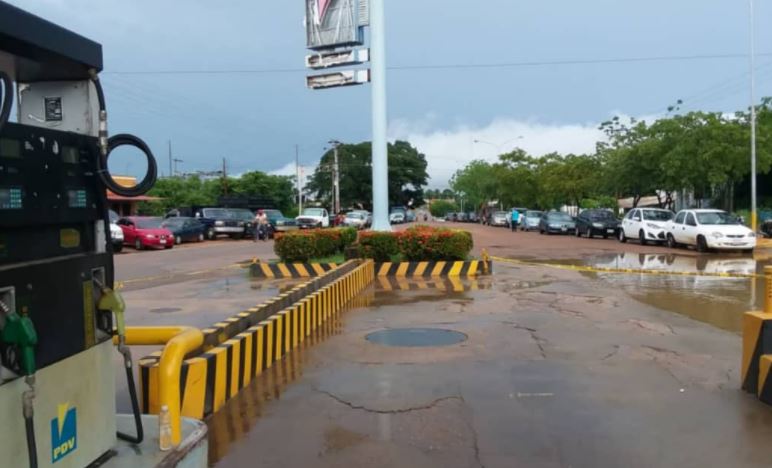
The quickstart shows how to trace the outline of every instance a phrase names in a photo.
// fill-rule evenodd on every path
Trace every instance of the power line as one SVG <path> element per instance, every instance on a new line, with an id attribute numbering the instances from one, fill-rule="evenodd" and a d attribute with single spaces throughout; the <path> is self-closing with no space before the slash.
<path id="1" fill-rule="evenodd" d="M 612 58 L 523 61 L 491 63 L 469 64 L 458 63 L 454 64 L 414 64 L 389 66 L 388 69 L 398 71 L 424 70 L 474 69 L 497 68 L 506 68 L 581 65 L 610 64 L 686 61 L 739 59 L 746 59 L 748 54 L 704 54 L 700 55 L 686 55 Z M 274 69 L 213 69 L 209 70 L 197 69 L 165 70 L 127 70 L 105 71 L 104 75 L 180 75 L 271 74 L 294 73 L 308 73 L 307 68 L 276 68 Z M 755 54 L 759 57 L 772 56 L 772 52 Z"/>

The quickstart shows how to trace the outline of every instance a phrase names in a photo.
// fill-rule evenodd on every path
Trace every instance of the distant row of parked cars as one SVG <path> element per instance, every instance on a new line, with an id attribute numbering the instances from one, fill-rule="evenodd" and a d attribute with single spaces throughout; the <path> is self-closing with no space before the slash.
<path id="1" fill-rule="evenodd" d="M 753 231 L 744 225 L 738 217 L 724 211 L 715 209 L 687 209 L 674 213 L 668 210 L 655 208 L 637 208 L 630 210 L 620 221 L 611 211 L 602 209 L 591 209 L 582 211 L 576 218 L 559 211 L 518 210 L 520 216 L 516 228 L 525 231 L 537 231 L 542 234 L 572 234 L 578 237 L 592 238 L 598 236 L 605 238 L 615 237 L 622 243 L 636 239 L 641 245 L 658 244 L 666 245 L 672 248 L 692 246 L 699 252 L 705 252 L 711 250 L 739 250 L 749 252 L 756 248 L 757 236 Z M 512 219 L 512 212 L 498 211 L 490 215 L 489 225 L 511 227 Z"/>

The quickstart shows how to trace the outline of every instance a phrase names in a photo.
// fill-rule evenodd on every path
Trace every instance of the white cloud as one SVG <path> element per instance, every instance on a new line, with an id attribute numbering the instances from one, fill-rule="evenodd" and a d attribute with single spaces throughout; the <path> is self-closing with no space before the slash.
<path id="1" fill-rule="evenodd" d="M 433 115 L 419 121 L 397 120 L 390 123 L 390 140 L 399 139 L 408 141 L 426 155 L 430 180 L 429 186 L 433 188 L 444 188 L 453 174 L 473 159 L 482 159 L 495 162 L 498 155 L 516 148 L 521 148 L 533 155 L 540 156 L 552 152 L 581 154 L 594 152 L 597 141 L 601 140 L 604 136 L 598 129 L 598 123 L 570 124 L 552 124 L 535 121 L 500 118 L 483 127 L 477 127 L 462 125 L 452 129 L 432 129 Z"/>

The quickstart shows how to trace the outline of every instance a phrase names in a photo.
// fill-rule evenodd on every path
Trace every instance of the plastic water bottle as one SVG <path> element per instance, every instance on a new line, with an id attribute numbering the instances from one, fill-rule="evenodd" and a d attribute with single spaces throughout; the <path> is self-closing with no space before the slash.
<path id="1" fill-rule="evenodd" d="M 163 405 L 160 410 L 159 417 L 159 447 L 161 451 L 170 451 L 173 445 L 172 440 L 171 422 L 170 419 L 169 409 L 167 405 Z"/>

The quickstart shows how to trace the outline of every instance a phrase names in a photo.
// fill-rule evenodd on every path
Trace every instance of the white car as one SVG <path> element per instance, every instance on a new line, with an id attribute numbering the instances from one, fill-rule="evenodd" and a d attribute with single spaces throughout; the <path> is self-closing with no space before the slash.
<path id="1" fill-rule="evenodd" d="M 679 211 L 674 219 L 668 223 L 667 231 L 667 242 L 669 247 L 676 247 L 680 245 L 694 245 L 699 252 L 704 252 L 710 249 L 729 250 L 739 250 L 750 252 L 756 247 L 756 234 L 750 229 L 741 224 L 736 217 L 724 211 L 712 209 L 693 209 Z"/>
<path id="2" fill-rule="evenodd" d="M 122 251 L 123 247 L 124 239 L 124 235 L 123 231 L 120 226 L 118 226 L 117 222 L 120 218 L 118 214 L 112 210 L 109 210 L 110 239 L 113 247 L 113 252 L 118 253 Z"/>
<path id="3" fill-rule="evenodd" d="M 323 208 L 305 208 L 300 216 L 296 217 L 297 224 L 300 229 L 319 228 L 325 228 L 330 226 L 330 221 L 328 211 Z"/>
<path id="4" fill-rule="evenodd" d="M 353 227 L 357 229 L 365 229 L 367 222 L 367 215 L 365 212 L 357 211 L 353 211 L 346 214 L 342 225 L 349 227 Z"/>
<path id="5" fill-rule="evenodd" d="M 389 222 L 392 224 L 401 224 L 406 222 L 405 214 L 399 211 L 396 211 L 389 214 Z"/>
<path id="6" fill-rule="evenodd" d="M 617 234 L 619 241 L 624 243 L 629 239 L 638 239 L 641 245 L 645 245 L 650 242 L 664 244 L 667 240 L 667 233 L 668 223 L 674 218 L 674 213 L 668 210 L 652 208 L 635 208 L 627 213 L 621 223 Z"/>

